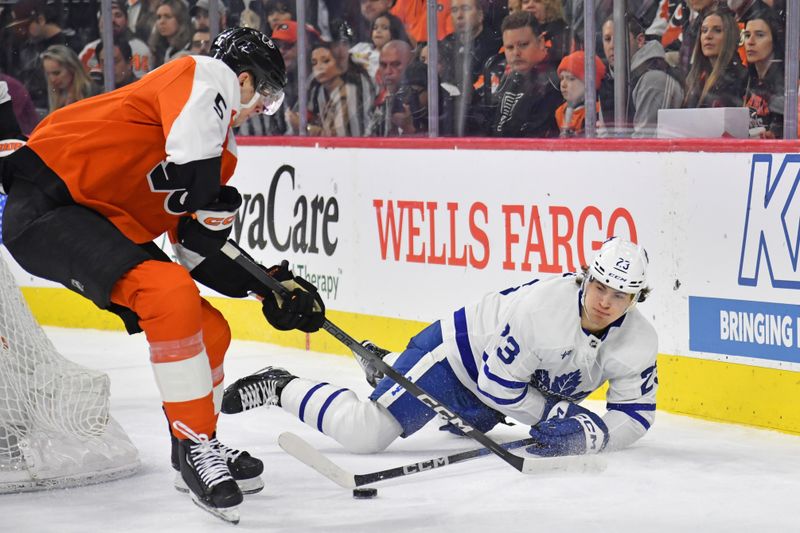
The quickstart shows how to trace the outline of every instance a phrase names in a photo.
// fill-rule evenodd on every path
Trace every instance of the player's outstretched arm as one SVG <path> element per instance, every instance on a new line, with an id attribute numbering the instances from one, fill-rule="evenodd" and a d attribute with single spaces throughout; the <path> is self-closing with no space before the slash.
<path id="1" fill-rule="evenodd" d="M 316 287 L 302 278 L 291 273 L 287 261 L 264 270 L 271 276 L 281 282 L 288 292 L 288 298 L 282 298 L 255 280 L 253 276 L 221 251 L 231 232 L 238 208 L 241 204 L 241 197 L 235 188 L 223 185 L 217 200 L 179 221 L 174 246 L 179 261 L 185 266 L 196 281 L 227 296 L 241 298 L 253 292 L 262 298 L 262 312 L 270 325 L 280 330 L 297 329 L 308 333 L 319 330 L 325 319 L 325 307 Z"/>

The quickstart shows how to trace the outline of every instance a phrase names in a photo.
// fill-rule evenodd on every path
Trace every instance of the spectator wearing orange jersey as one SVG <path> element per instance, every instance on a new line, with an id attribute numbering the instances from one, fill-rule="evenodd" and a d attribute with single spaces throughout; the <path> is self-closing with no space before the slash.
<path id="1" fill-rule="evenodd" d="M 412 45 L 428 41 L 427 26 L 427 0 L 396 0 L 391 10 L 405 25 Z M 449 0 L 437 0 L 437 40 L 440 41 L 453 32 L 455 28 L 451 13 L 451 5 Z"/>
<path id="2" fill-rule="evenodd" d="M 561 93 L 564 99 L 564 103 L 556 109 L 555 115 L 561 138 L 585 136 L 585 70 L 584 63 L 586 54 L 582 51 L 577 51 L 563 58 L 557 70 L 559 76 Z M 601 81 L 605 73 L 605 66 L 599 58 L 595 55 L 595 70 L 596 74 L 595 89 L 599 89 Z M 599 102 L 595 104 L 599 113 Z"/>

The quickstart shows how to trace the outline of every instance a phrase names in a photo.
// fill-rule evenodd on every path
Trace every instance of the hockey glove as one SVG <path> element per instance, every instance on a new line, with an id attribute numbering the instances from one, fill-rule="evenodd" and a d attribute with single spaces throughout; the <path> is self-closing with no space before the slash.
<path id="1" fill-rule="evenodd" d="M 600 416 L 576 404 L 565 400 L 559 401 L 547 401 L 544 418 L 530 429 L 530 435 L 537 440 L 537 444 L 527 447 L 527 451 L 532 454 L 549 457 L 557 456 L 590 454 L 599 453 L 606 445 L 608 441 L 608 428 Z"/>
<path id="2" fill-rule="evenodd" d="M 179 220 L 177 230 L 178 242 L 187 249 L 192 251 L 204 257 L 212 256 L 222 248 L 231 233 L 238 209 L 241 205 L 242 199 L 236 188 L 229 186 L 222 186 L 216 201 L 196 211 L 190 216 L 183 217 Z"/>
<path id="3" fill-rule="evenodd" d="M 290 293 L 287 300 L 271 292 L 263 296 L 262 311 L 266 319 L 274 328 L 284 331 L 295 329 L 311 333 L 320 329 L 325 319 L 325 306 L 315 286 L 298 276 L 294 276 L 288 268 L 288 261 L 283 261 L 280 265 L 276 265 L 267 270 L 269 274 L 280 282 Z"/>

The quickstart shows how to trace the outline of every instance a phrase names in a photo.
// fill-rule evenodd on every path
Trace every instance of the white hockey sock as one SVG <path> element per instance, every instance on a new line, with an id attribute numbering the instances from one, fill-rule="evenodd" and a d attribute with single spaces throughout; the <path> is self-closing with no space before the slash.
<path id="1" fill-rule="evenodd" d="M 402 433 L 402 427 L 386 409 L 370 400 L 360 400 L 352 390 L 320 382 L 298 378 L 291 381 L 281 392 L 281 408 L 294 414 L 308 425 L 333 438 L 349 451 L 356 453 L 372 453 L 381 451 Z"/>

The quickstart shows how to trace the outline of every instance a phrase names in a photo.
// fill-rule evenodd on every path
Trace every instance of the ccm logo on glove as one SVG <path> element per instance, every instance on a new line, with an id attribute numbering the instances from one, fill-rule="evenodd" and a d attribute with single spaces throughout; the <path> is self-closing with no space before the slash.
<path id="1" fill-rule="evenodd" d="M 535 445 L 528 447 L 527 451 L 533 454 L 550 457 L 555 456 L 591 454 L 602 452 L 609 440 L 608 429 L 602 418 L 591 411 L 569 401 L 550 398 L 545 404 L 542 421 L 530 428 L 530 435 L 537 441 Z"/>
<path id="2" fill-rule="evenodd" d="M 199 254 L 204 257 L 208 257 L 218 252 L 232 231 L 237 212 L 242 202 L 241 196 L 235 188 L 230 186 L 222 186 L 215 201 L 199 209 L 190 216 L 183 217 L 179 220 L 177 230 L 179 243 L 187 249 Z"/>
<path id="3" fill-rule="evenodd" d="M 218 216 L 207 216 L 199 220 L 202 225 L 210 229 L 214 230 L 218 230 L 225 229 L 226 226 L 230 226 L 236 218 L 234 213 L 228 217 L 222 218 Z"/>

